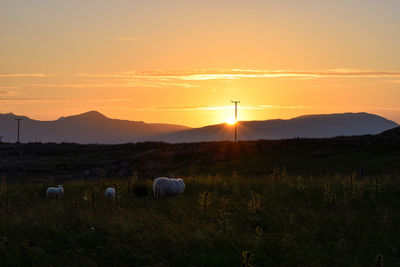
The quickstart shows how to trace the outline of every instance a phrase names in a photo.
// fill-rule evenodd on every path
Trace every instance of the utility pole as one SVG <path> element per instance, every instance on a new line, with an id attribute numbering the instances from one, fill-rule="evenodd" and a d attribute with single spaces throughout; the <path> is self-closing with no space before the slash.
<path id="1" fill-rule="evenodd" d="M 240 103 L 240 99 L 239 101 L 235 101 L 231 100 L 232 103 L 235 103 L 235 134 L 234 141 L 237 142 L 237 123 L 238 125 L 237 120 L 237 104 Z"/>
<path id="2" fill-rule="evenodd" d="M 20 121 L 24 119 L 20 118 L 16 118 L 15 121 L 16 119 L 18 123 L 17 132 L 17 143 L 20 143 Z"/>

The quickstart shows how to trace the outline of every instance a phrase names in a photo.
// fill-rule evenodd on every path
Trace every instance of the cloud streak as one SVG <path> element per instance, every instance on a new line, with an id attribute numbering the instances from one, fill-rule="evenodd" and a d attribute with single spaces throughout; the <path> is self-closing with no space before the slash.
<path id="1" fill-rule="evenodd" d="M 143 87 L 160 88 L 168 86 L 171 87 L 171 86 L 189 88 L 200 87 L 197 85 L 193 85 L 188 83 L 184 83 L 152 81 L 141 81 L 123 80 L 121 81 L 112 82 L 78 83 L 41 83 L 25 84 L 25 86 L 36 87 L 47 87 L 70 88 L 124 88 Z"/>
<path id="2" fill-rule="evenodd" d="M 66 82 L 28 83 L 23 85 L 23 87 L 43 87 L 66 88 L 133 88 L 138 87 L 161 88 L 175 87 L 188 88 L 199 88 L 202 81 L 223 81 L 247 79 L 271 79 L 276 78 L 297 79 L 301 80 L 308 79 L 339 78 L 387 78 L 386 82 L 393 83 L 399 83 L 400 71 L 357 70 L 355 69 L 336 69 L 316 71 L 292 70 L 271 70 L 249 69 L 196 69 L 194 70 L 168 71 L 157 70 L 153 71 L 136 71 L 105 73 L 84 73 L 74 74 L 69 78 L 79 78 L 79 81 L 73 82 Z M 42 73 L 11 73 L 9 74 L 0 74 L 0 78 L 11 77 L 29 77 L 33 78 L 38 77 L 40 78 L 52 76 L 51 75 Z"/>
<path id="3" fill-rule="evenodd" d="M 400 71 L 359 70 L 355 69 L 334 69 L 317 71 L 299 70 L 272 70 L 250 69 L 195 69 L 193 70 L 163 71 L 162 70 L 144 71 L 133 71 L 109 73 L 84 73 L 74 74 L 78 77 L 96 79 L 100 85 L 102 80 L 109 80 L 118 82 L 115 87 L 132 87 L 136 86 L 149 87 L 158 87 L 173 86 L 190 88 L 193 87 L 200 87 L 198 83 L 204 81 L 222 81 L 248 79 L 267 79 L 280 78 L 306 80 L 310 79 L 333 78 L 400 78 Z"/>
<path id="4" fill-rule="evenodd" d="M 14 96 L 19 93 L 18 92 L 16 89 L 21 89 L 18 87 L 4 87 L 0 86 L 0 97 L 3 96 L 8 96 L 6 97 L 12 96 Z"/>
<path id="5" fill-rule="evenodd" d="M 0 77 L 48 77 L 49 75 L 41 73 L 13 73 L 9 74 L 0 74 Z"/>
<path id="6" fill-rule="evenodd" d="M 11 95 L 12 91 L 6 90 L 0 90 L 0 96 L 4 96 Z"/>
<path id="7" fill-rule="evenodd" d="M 174 80 L 189 81 L 220 80 L 230 80 L 250 78 L 300 78 L 305 79 L 328 78 L 400 78 L 400 71 L 388 71 L 366 70 L 344 69 L 338 69 L 318 71 L 274 70 L 229 69 L 200 69 L 198 70 L 176 71 L 137 71 L 110 73 L 100 73 L 98 74 L 82 73 L 75 75 L 80 77 L 101 78 L 111 78 L 120 79 L 143 80 L 172 81 Z"/>
<path id="8" fill-rule="evenodd" d="M 9 104 L 80 104 L 97 103 L 101 103 L 108 102 L 106 103 L 115 102 L 129 102 L 133 100 L 132 98 L 83 98 L 79 99 L 63 98 L 1 98 L 0 96 L 0 103 Z"/>

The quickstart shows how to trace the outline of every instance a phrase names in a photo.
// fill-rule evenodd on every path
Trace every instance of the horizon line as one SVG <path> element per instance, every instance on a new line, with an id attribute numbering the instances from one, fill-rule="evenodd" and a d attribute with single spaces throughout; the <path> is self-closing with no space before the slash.
<path id="1" fill-rule="evenodd" d="M 116 118 L 112 118 L 99 111 L 95 110 L 90 110 L 82 113 L 69 115 L 61 116 L 56 119 L 48 120 L 35 119 L 26 115 L 19 115 L 12 112 L 4 113 L 0 113 L 0 115 L 12 115 L 16 117 L 24 117 L 30 120 L 41 122 L 54 122 L 64 118 L 74 117 L 83 115 L 91 113 L 97 113 L 103 116 L 108 119 L 115 120 L 119 120 L 133 122 L 142 122 L 148 124 L 161 124 L 172 125 L 183 126 L 192 129 L 201 128 L 209 126 L 220 125 L 228 122 L 223 122 L 215 124 L 209 124 L 201 126 L 193 127 L 182 124 L 176 123 L 152 122 L 146 122 L 142 120 L 135 120 Z M 365 114 L 377 116 L 383 118 L 396 124 L 400 126 L 400 123 L 380 115 L 363 111 L 357 112 L 345 112 L 323 113 L 314 113 L 304 114 L 288 118 L 273 118 L 267 119 L 241 120 L 237 120 L 237 122 L 250 122 L 261 121 L 282 120 L 290 120 L 302 117 L 311 116 L 319 116 L 334 115 L 357 114 Z"/>

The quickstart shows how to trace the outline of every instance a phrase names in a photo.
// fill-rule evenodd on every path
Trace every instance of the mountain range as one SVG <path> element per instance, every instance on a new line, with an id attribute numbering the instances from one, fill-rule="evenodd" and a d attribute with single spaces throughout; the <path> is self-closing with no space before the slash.
<path id="1" fill-rule="evenodd" d="M 96 111 L 91 111 L 82 114 L 60 118 L 53 121 L 40 121 L 31 119 L 25 116 L 18 116 L 12 113 L 0 114 L 0 134 L 3 138 L 3 142 L 16 142 L 17 126 L 16 118 L 22 118 L 20 132 L 20 142 L 52 142 L 95 143 L 112 144 L 151 141 L 160 141 L 173 143 L 232 140 L 234 136 L 234 126 L 225 123 L 198 128 L 191 128 L 180 125 L 156 123 L 147 123 L 140 121 L 135 121 L 112 119 Z M 394 122 L 377 115 L 365 113 L 342 113 L 338 114 L 307 115 L 285 120 L 280 119 L 259 121 L 243 121 L 237 122 L 239 140 L 279 139 L 300 138 L 325 138 L 339 136 L 345 136 L 375 134 L 400 126 Z"/>
<path id="2" fill-rule="evenodd" d="M 15 142 L 17 133 L 17 125 L 16 118 L 22 118 L 20 129 L 21 142 L 53 142 L 58 143 L 63 142 L 86 143 L 96 143 L 113 144 L 146 141 L 148 137 L 189 129 L 188 127 L 179 125 L 155 123 L 145 123 L 141 121 L 131 121 L 127 120 L 111 119 L 96 111 L 91 111 L 82 114 L 60 118 L 54 121 L 43 121 L 33 120 L 25 116 L 18 116 L 12 113 L 4 114 L 0 114 L 0 136 L 3 136 L 3 142 Z"/>

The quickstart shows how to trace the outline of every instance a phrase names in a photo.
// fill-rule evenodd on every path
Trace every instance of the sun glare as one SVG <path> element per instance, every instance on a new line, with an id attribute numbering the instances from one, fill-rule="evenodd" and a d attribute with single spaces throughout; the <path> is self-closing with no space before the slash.
<path id="1" fill-rule="evenodd" d="M 230 118 L 225 122 L 230 125 L 234 125 L 236 122 L 236 120 L 234 118 Z"/>

